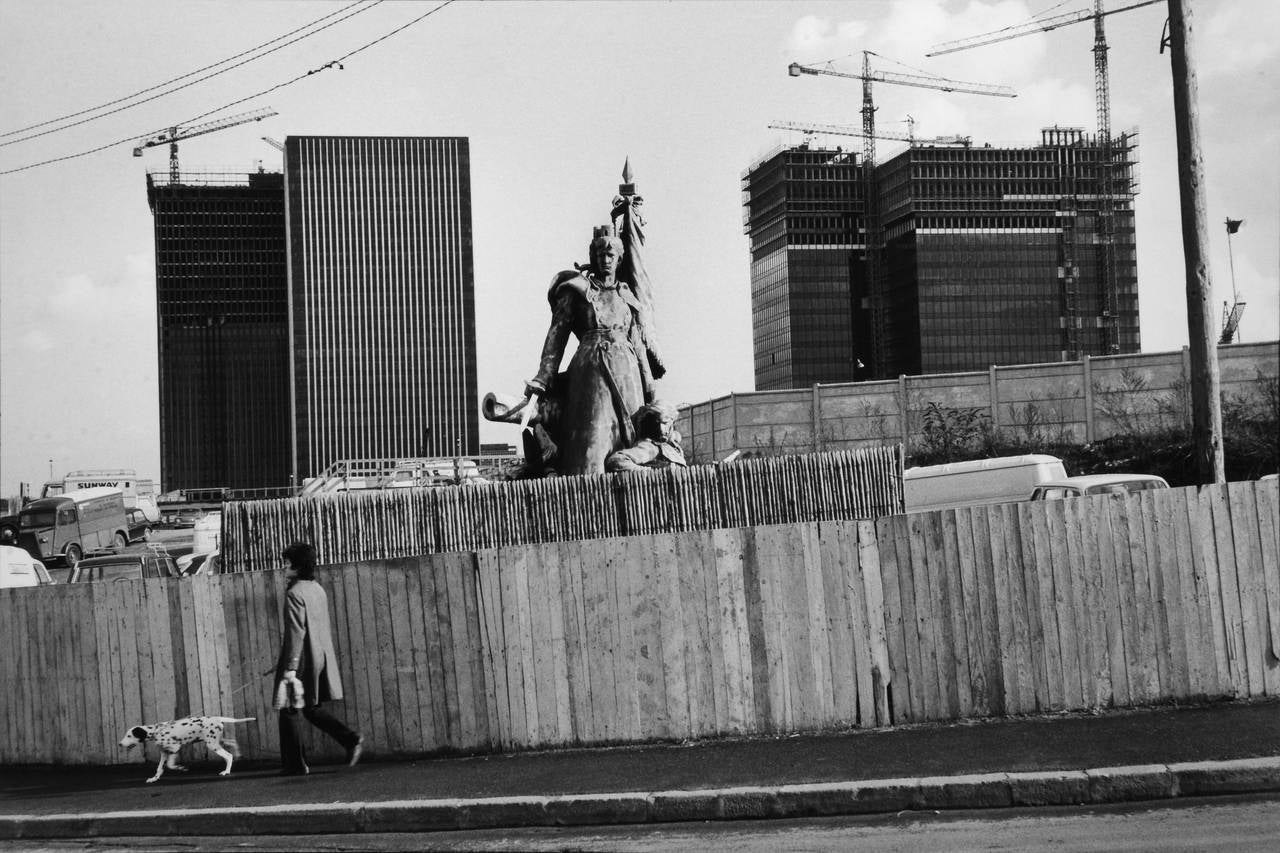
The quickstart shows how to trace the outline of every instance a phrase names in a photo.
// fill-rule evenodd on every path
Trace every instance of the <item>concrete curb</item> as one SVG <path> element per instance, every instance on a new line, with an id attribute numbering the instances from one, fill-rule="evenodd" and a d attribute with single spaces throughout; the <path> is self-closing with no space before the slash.
<path id="1" fill-rule="evenodd" d="M 69 814 L 0 816 L 0 839 L 223 835 L 337 834 L 364 832 L 419 832 L 526 826 L 562 826 L 874 814 L 914 810 L 942 810 L 1121 802 L 1205 795 L 1280 791 L 1280 757 L 1103 768 L 1075 771 L 1002 773 L 696 790 L 467 799 L 423 800 Z"/>

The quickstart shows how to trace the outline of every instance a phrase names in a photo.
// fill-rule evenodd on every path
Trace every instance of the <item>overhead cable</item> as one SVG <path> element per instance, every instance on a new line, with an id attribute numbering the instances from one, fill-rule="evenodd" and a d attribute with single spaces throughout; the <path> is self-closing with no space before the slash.
<path id="1" fill-rule="evenodd" d="M 440 4 L 425 13 L 348 53 L 323 65 L 268 88 L 192 117 L 176 126 L 187 125 L 253 99 L 261 97 L 291 85 L 317 73 L 332 67 L 342 68 L 341 62 L 381 42 L 418 23 L 456 1 L 444 0 Z M 164 128 L 137 134 L 87 150 L 42 161 L 11 169 L 0 171 L 0 175 L 7 175 L 92 154 L 120 144 L 131 143 L 140 137 L 160 132 Z"/>
<path id="2" fill-rule="evenodd" d="M 357 54 L 421 21 L 457 0 L 444 0 L 438 6 L 360 47 L 305 73 L 256 93 L 249 95 L 187 119 L 183 124 L 190 124 L 248 101 L 271 93 L 295 83 L 307 77 L 331 68 L 342 70 L 344 61 Z"/>
<path id="3" fill-rule="evenodd" d="M 52 119 L 19 129 L 0 133 L 0 139 L 73 118 L 127 101 L 132 101 L 140 96 L 254 53 L 337 15 L 342 16 L 318 28 L 229 66 L 146 98 L 69 123 L 0 143 L 0 148 L 44 136 L 84 124 L 149 102 L 213 78 L 261 58 L 319 33 L 381 4 L 385 0 L 375 0 L 371 3 L 361 0 L 267 42 L 228 58 L 124 97 L 109 102 L 58 118 Z M 356 6 L 362 7 L 350 12 Z"/>

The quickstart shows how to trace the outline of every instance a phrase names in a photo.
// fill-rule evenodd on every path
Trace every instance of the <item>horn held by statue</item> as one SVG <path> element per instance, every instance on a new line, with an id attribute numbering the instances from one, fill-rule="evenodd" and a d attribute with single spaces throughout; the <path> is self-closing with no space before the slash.
<path id="1" fill-rule="evenodd" d="M 527 398 L 520 395 L 489 393 L 485 395 L 482 406 L 482 414 L 486 420 L 497 422 L 514 423 L 520 423 L 524 408 L 528 402 Z"/>

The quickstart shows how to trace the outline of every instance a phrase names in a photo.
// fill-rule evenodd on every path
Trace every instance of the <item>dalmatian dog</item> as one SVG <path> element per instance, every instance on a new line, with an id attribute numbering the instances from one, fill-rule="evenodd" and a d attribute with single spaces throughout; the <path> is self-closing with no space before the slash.
<path id="1" fill-rule="evenodd" d="M 225 776 L 230 775 L 234 753 L 238 755 L 237 743 L 232 739 L 223 737 L 224 725 L 252 721 L 257 718 L 234 718 L 215 716 L 191 716 L 175 720 L 149 725 L 132 726 L 119 742 L 120 746 L 130 749 L 149 740 L 154 741 L 161 751 L 161 757 L 155 774 L 145 782 L 153 783 L 160 779 L 165 769 L 184 771 L 188 768 L 176 763 L 180 747 L 193 742 L 203 742 L 210 751 L 224 759 L 226 768 L 218 775 Z M 228 752 L 223 746 L 230 747 Z"/>

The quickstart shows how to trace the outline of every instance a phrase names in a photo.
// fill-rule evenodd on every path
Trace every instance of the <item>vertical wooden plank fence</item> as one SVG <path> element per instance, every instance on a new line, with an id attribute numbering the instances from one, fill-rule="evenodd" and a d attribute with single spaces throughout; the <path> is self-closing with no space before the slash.
<path id="1" fill-rule="evenodd" d="M 367 735 L 373 753 L 411 755 L 446 749 L 473 751 L 888 725 L 912 721 L 1108 707 L 1222 696 L 1275 696 L 1280 690 L 1280 568 L 1277 564 L 1277 483 L 1261 482 L 1059 502 L 996 506 L 860 521 L 820 519 L 732 529 L 697 529 L 373 559 L 324 569 L 347 699 L 339 711 Z M 266 570 L 217 576 L 0 591 L 0 642 L 13 652 L 0 657 L 0 764 L 138 761 L 115 745 L 127 726 L 201 712 L 258 718 L 235 729 L 245 756 L 269 758 L 279 750 L 270 678 L 279 642 L 283 574 Z M 342 753 L 324 738 L 307 735 L 320 761 Z M 554 514 L 561 493 L 546 489 L 538 512 Z M 802 490 L 778 477 L 775 487 L 802 503 Z M 691 503 L 674 515 L 692 517 Z"/>
<path id="2" fill-rule="evenodd" d="M 742 460 L 729 465 L 710 465 L 623 474 L 506 482 L 451 489 L 393 489 L 223 504 L 223 571 L 234 572 L 277 568 L 282 549 L 296 539 L 313 543 L 323 564 L 343 564 L 455 551 L 475 551 L 510 545 L 838 519 L 877 518 L 902 511 L 902 448 L 889 447 Z"/>

